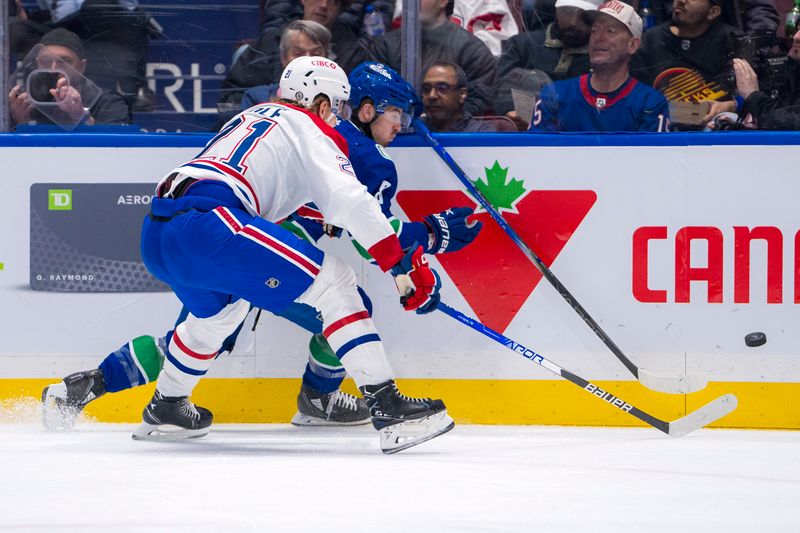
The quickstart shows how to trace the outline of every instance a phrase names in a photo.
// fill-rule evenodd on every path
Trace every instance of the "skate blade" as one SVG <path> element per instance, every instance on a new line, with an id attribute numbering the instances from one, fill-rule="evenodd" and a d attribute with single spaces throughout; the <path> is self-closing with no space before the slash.
<path id="1" fill-rule="evenodd" d="M 190 430 L 172 425 L 155 425 L 142 422 L 142 424 L 136 429 L 132 435 L 132 440 L 163 441 L 178 441 L 203 437 L 209 433 L 210 427 L 194 430 Z"/>
<path id="2" fill-rule="evenodd" d="M 61 382 L 56 384 L 47 386 L 42 393 L 42 404 L 41 409 L 42 421 L 45 428 L 50 431 L 60 432 L 71 430 L 74 426 L 79 413 L 72 413 L 58 402 L 63 402 L 67 395 L 65 383 Z"/>
<path id="3" fill-rule="evenodd" d="M 300 427 L 342 426 L 355 426 L 369 424 L 372 420 L 368 417 L 361 420 L 346 422 L 333 421 L 302 414 L 298 411 L 291 420 L 291 424 Z"/>
<path id="4" fill-rule="evenodd" d="M 445 410 L 430 416 L 416 420 L 411 420 L 387 427 L 380 430 L 381 449 L 384 454 L 393 454 L 420 444 L 439 436 L 453 429 L 455 424 Z"/>

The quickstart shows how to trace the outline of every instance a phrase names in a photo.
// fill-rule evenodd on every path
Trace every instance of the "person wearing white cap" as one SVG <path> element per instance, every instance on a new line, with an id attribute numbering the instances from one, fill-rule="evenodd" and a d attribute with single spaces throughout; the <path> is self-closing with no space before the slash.
<path id="1" fill-rule="evenodd" d="M 584 19 L 592 25 L 588 47 L 591 72 L 575 78 L 555 82 L 543 88 L 540 101 L 536 105 L 531 130 L 539 132 L 572 131 L 603 132 L 669 131 L 668 105 L 666 99 L 651 87 L 638 81 L 629 75 L 629 61 L 640 45 L 642 32 L 642 20 L 631 6 L 618 0 L 611 0 L 601 5 L 596 11 L 584 11 Z"/>
<path id="2" fill-rule="evenodd" d="M 504 43 L 503 52 L 498 61 L 498 79 L 503 80 L 509 77 L 516 68 L 528 71 L 535 69 L 545 74 L 552 80 L 564 79 L 587 73 L 589 69 L 587 44 L 589 39 L 589 25 L 583 18 L 583 12 L 596 10 L 603 0 L 557 0 L 555 4 L 556 10 L 556 20 L 545 27 L 532 31 L 519 33 Z M 498 83 L 496 91 L 495 106 L 496 114 L 507 116 L 527 130 L 529 117 L 523 118 L 519 117 L 514 110 L 511 88 L 515 83 Z"/>
<path id="3" fill-rule="evenodd" d="M 598 7 L 595 13 L 585 13 L 583 18 L 592 24 L 594 32 L 594 22 L 597 18 L 606 19 L 610 22 L 610 17 L 622 23 L 634 39 L 637 39 L 636 50 L 641 40 L 643 29 L 643 24 L 642 20 L 631 5 L 618 0 L 609 0 Z M 634 49 L 631 55 L 637 51 Z"/>

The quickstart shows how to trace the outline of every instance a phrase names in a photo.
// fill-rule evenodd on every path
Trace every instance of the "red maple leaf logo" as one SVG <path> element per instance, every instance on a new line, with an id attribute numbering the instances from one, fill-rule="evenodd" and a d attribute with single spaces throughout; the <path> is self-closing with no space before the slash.
<path id="1" fill-rule="evenodd" d="M 473 243 L 458 252 L 437 255 L 437 259 L 482 322 L 495 330 L 503 332 L 543 277 L 536 268 L 498 224 L 482 209 L 471 218 L 483 221 L 484 227 Z M 475 185 L 549 268 L 590 210 L 598 197 L 592 190 L 567 190 L 525 191 L 522 181 L 514 179 L 506 183 L 507 168 L 502 168 L 496 160 L 492 168 L 486 168 L 486 182 L 475 180 Z M 477 204 L 461 191 L 420 191 L 408 190 L 397 193 L 397 201 L 411 220 L 419 220 L 424 216 L 451 208 L 464 206 L 476 208 Z"/>

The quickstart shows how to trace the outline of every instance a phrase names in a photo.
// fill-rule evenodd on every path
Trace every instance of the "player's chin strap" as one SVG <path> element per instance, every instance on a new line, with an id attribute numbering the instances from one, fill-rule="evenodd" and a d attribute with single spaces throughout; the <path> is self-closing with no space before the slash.
<path id="1" fill-rule="evenodd" d="M 426 126 L 419 118 L 414 118 L 414 129 L 421 135 L 447 165 L 467 190 L 512 240 L 563 298 L 622 363 L 645 387 L 661 392 L 676 394 L 684 394 L 698 391 L 706 387 L 707 381 L 699 376 L 661 376 L 649 373 L 632 362 L 613 341 L 544 263 L 510 226 L 500 214 L 474 185 L 467 175 L 433 136 Z"/>
<path id="2" fill-rule="evenodd" d="M 670 436 L 682 436 L 711 423 L 730 413 L 737 407 L 738 399 L 732 394 L 722 395 L 711 402 L 679 419 L 671 422 L 661 420 L 639 409 L 631 404 L 548 360 L 533 350 L 515 341 L 450 307 L 443 302 L 439 302 L 436 309 L 479 332 L 500 344 L 572 383 L 604 401 Z"/>

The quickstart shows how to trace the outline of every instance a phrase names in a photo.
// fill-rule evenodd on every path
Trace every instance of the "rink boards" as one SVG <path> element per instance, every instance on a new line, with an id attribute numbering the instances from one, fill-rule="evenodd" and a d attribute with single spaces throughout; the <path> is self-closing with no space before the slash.
<path id="1" fill-rule="evenodd" d="M 732 134 L 581 136 L 474 135 L 442 137 L 444 146 L 511 224 L 628 357 L 650 371 L 663 374 L 702 373 L 712 382 L 707 391 L 687 396 L 660 395 L 643 389 L 485 213 L 477 213 L 486 226 L 474 244 L 461 252 L 432 259 L 444 280 L 443 300 L 567 368 L 663 418 L 674 418 L 725 391 L 738 394 L 741 406 L 718 426 L 800 428 L 800 329 L 800 219 L 795 212 L 799 186 L 794 173 L 800 134 Z M 138 220 L 147 209 L 147 193 L 163 173 L 196 154 L 209 136 L 137 135 L 76 136 L 30 135 L 0 137 L 0 162 L 4 171 L 0 283 L 4 293 L 0 324 L 0 399 L 38 395 L 44 383 L 79 369 L 90 368 L 132 336 L 163 333 L 177 317 L 179 302 L 145 272 L 137 257 Z M 443 396 L 458 421 L 479 423 L 632 424 L 623 414 L 438 312 L 423 318 L 401 311 L 391 279 L 359 259 L 351 245 L 343 240 L 324 242 L 323 247 L 350 262 L 375 306 L 375 320 L 397 373 L 410 391 Z M 197 393 L 223 422 L 275 422 L 289 419 L 306 355 L 307 333 L 281 320 L 264 314 L 253 332 L 251 314 L 234 354 L 219 360 Z M 474 205 L 445 164 L 414 136 L 389 149 L 401 176 L 395 212 L 411 219 L 455 205 Z M 96 418 L 109 421 L 135 421 L 150 389 L 105 398 L 92 408 Z M 744 336 L 757 330 L 768 335 L 764 346 L 747 347 Z"/>

